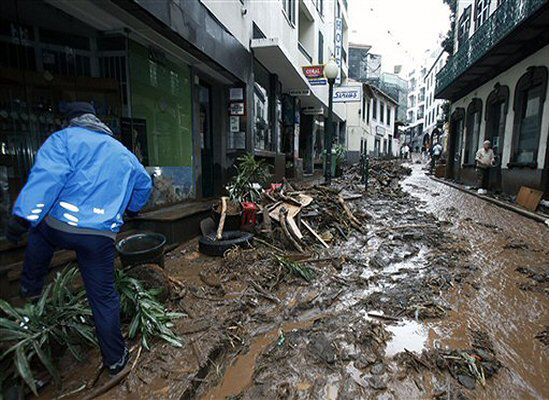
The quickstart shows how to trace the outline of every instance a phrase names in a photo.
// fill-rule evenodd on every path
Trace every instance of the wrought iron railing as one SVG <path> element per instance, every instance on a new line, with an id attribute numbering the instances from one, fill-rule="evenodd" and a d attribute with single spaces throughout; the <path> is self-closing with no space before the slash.
<path id="1" fill-rule="evenodd" d="M 493 47 L 497 44 L 513 30 L 517 26 L 529 16 L 539 9 L 543 5 L 549 2 L 549 0 L 506 0 L 501 4 L 483 24 L 479 27 L 469 39 L 464 42 L 453 56 L 448 61 L 446 65 L 437 75 L 436 93 L 439 93 L 450 85 L 474 63 L 480 59 Z"/>

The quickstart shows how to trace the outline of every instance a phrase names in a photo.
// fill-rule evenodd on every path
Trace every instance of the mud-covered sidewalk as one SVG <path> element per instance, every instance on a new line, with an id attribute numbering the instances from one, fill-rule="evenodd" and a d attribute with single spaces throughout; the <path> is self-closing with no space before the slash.
<path id="1" fill-rule="evenodd" d="M 367 194 L 352 171 L 332 185 L 348 195 L 350 207 L 356 215 L 371 215 L 362 221 L 363 232 L 354 231 L 344 240 L 331 240 L 330 249 L 318 250 L 312 255 L 288 257 L 296 264 L 278 262 L 272 246 L 258 243 L 254 249 L 230 251 L 223 260 L 198 254 L 196 240 L 184 244 L 167 255 L 166 271 L 186 286 L 183 295 L 171 305 L 188 316 L 179 320 L 174 330 L 184 339 L 183 349 L 158 342 L 151 352 L 143 352 L 128 378 L 101 398 L 156 399 L 422 399 L 427 398 L 540 399 L 549 397 L 547 371 L 549 267 L 548 231 L 547 227 L 430 179 L 415 165 L 408 176 L 405 169 L 389 168 L 386 178 L 382 170 Z M 64 393 L 79 388 L 93 377 L 98 360 L 94 354 L 85 366 L 66 368 Z M 42 398 L 56 397 L 52 387 Z M 322 237 L 330 239 L 329 227 Z"/>

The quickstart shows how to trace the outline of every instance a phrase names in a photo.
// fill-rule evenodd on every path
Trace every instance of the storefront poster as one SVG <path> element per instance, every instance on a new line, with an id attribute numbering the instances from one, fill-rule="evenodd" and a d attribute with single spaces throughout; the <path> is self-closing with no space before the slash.
<path id="1" fill-rule="evenodd" d="M 240 117 L 238 116 L 231 116 L 230 119 L 230 132 L 239 132 L 240 130 Z"/>
<path id="2" fill-rule="evenodd" d="M 229 104 L 229 112 L 230 116 L 244 116 L 245 114 L 245 107 L 244 102 L 234 102 Z"/>

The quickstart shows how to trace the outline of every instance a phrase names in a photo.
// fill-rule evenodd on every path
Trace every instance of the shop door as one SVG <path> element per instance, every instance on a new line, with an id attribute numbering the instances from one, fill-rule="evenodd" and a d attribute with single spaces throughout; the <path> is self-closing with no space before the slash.
<path id="1" fill-rule="evenodd" d="M 463 135 L 464 119 L 453 120 L 451 127 L 451 134 L 453 137 L 452 148 L 449 152 L 452 156 L 451 155 L 452 169 L 452 178 L 459 179 L 459 172 L 461 167 Z"/>
<path id="2" fill-rule="evenodd" d="M 498 102 L 490 105 L 488 109 L 487 120 L 487 126 L 486 139 L 490 140 L 495 157 L 496 165 L 495 167 L 490 169 L 490 189 L 500 189 L 502 176 L 501 171 L 501 162 L 503 147 L 503 143 L 505 128 L 505 121 L 506 117 L 505 110 L 505 102 Z"/>
<path id="3" fill-rule="evenodd" d="M 202 185 L 202 197 L 206 198 L 213 197 L 215 191 L 214 188 L 214 169 L 213 142 L 211 100 L 211 87 L 200 80 L 199 89 L 199 121 L 201 144 Z"/>

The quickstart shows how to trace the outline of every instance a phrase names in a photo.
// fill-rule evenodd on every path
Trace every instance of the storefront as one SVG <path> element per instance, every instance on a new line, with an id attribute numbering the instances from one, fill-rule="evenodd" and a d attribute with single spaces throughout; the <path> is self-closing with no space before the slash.
<path id="1" fill-rule="evenodd" d="M 0 217 L 0 228 L 2 232 L 11 207 L 27 178 L 37 151 L 50 134 L 62 128 L 64 122 L 59 110 L 60 103 L 71 101 L 88 101 L 94 104 L 99 118 L 111 128 L 117 138 L 137 156 L 153 177 L 154 191 L 147 209 L 156 209 L 191 199 L 212 197 L 219 194 L 227 178 L 227 170 L 239 153 L 249 147 L 247 135 L 250 126 L 249 85 L 211 61 L 205 62 L 213 57 L 200 53 L 188 54 L 179 47 L 187 45 L 181 37 L 169 37 L 168 32 L 157 32 L 150 21 L 133 22 L 128 13 L 142 11 L 137 5 L 126 11 L 113 2 L 97 4 L 89 1 L 56 3 L 56 8 L 48 3 L 22 0 L 7 0 L 0 3 Z M 266 136 L 260 147 L 279 149 L 280 144 Z M 199 3 L 193 4 L 199 16 L 209 17 Z M 252 68 L 233 66 L 246 77 Z M 106 23 L 97 30 L 93 21 L 102 18 Z M 228 56 L 220 47 L 215 56 Z M 245 50 L 232 46 L 226 52 Z M 218 37 L 225 42 L 231 38 Z M 246 57 L 232 57 L 241 61 Z"/>

